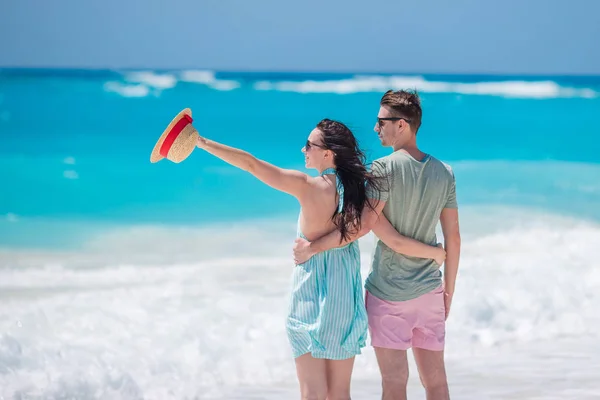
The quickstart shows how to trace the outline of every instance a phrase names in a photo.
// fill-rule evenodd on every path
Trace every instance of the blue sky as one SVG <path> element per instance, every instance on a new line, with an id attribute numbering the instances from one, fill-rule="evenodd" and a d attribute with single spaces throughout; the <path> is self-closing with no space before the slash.
<path id="1" fill-rule="evenodd" d="M 414 0 L 409 2 L 396 0 L 349 1 L 221 0 L 169 0 L 108 0 L 5 0 L 0 3 L 0 66 L 111 68 L 202 68 L 226 70 L 404 72 L 543 74 L 600 74 L 600 0 L 571 0 L 564 2 L 553 0 Z"/>

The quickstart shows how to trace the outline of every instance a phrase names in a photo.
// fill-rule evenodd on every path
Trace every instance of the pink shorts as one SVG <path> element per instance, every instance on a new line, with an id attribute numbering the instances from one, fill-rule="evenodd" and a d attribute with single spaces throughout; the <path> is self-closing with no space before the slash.
<path id="1" fill-rule="evenodd" d="M 445 313 L 443 285 L 417 298 L 405 301 L 386 301 L 378 298 L 366 291 L 366 305 L 372 346 L 391 349 L 404 350 L 414 347 L 435 351 L 440 351 L 444 349 L 445 341 Z"/>

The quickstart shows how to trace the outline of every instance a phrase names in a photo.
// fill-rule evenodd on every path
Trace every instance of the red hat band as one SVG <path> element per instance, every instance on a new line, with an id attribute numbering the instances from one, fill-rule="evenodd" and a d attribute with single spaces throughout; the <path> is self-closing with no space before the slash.
<path id="1" fill-rule="evenodd" d="M 184 114 L 182 118 L 176 123 L 167 135 L 164 140 L 162 144 L 159 152 L 161 156 L 167 158 L 168 153 L 176 139 L 185 127 L 193 121 L 192 117 L 186 114 Z"/>

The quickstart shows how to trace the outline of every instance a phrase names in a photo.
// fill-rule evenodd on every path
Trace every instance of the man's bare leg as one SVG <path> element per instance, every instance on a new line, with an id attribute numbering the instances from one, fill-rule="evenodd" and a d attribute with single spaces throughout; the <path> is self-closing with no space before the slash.
<path id="1" fill-rule="evenodd" d="M 319 359 L 313 358 L 311 354 L 307 353 L 295 359 L 297 375 L 299 382 L 302 400 L 326 400 L 327 394 L 327 385 L 326 364 L 324 359 Z"/>
<path id="2" fill-rule="evenodd" d="M 434 351 L 417 348 L 413 348 L 413 352 L 418 369 L 420 378 L 426 392 L 426 400 L 449 400 L 449 392 L 445 367 L 443 351 Z"/>
<path id="3" fill-rule="evenodd" d="M 327 390 L 328 388 L 327 400 L 350 400 L 351 398 L 350 394 L 351 380 L 355 357 L 344 360 L 326 360 L 327 382 Z"/>
<path id="4" fill-rule="evenodd" d="M 409 373 L 406 350 L 398 350 L 374 347 L 382 379 L 382 400 L 407 400 L 407 386 Z"/>

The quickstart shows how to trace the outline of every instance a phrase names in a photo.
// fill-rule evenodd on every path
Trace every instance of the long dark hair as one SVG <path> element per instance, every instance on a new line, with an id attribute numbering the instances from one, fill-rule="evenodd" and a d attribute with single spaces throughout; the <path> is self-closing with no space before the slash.
<path id="1" fill-rule="evenodd" d="M 375 209 L 376 204 L 372 204 L 367 195 L 367 190 L 379 192 L 382 187 L 383 177 L 376 177 L 368 171 L 365 162 L 366 158 L 354 135 L 348 127 L 340 122 L 328 119 L 323 119 L 317 124 L 317 128 L 322 132 L 324 147 L 334 153 L 334 160 L 337 177 L 343 188 L 343 205 L 341 212 L 337 207 L 332 219 L 340 231 L 343 241 L 361 229 L 361 215 L 365 206 Z M 379 196 L 371 196 L 375 198 Z"/>

